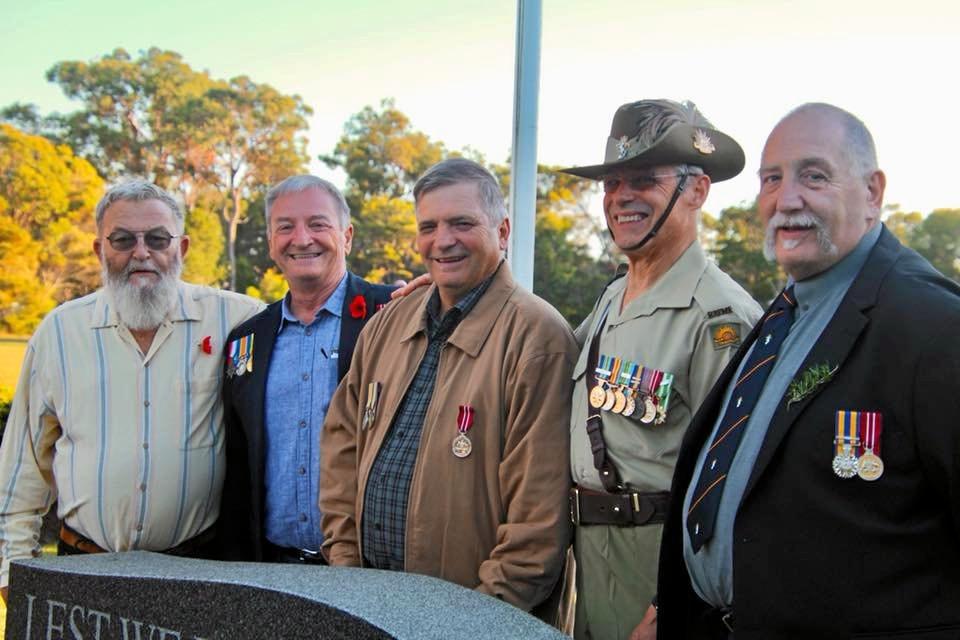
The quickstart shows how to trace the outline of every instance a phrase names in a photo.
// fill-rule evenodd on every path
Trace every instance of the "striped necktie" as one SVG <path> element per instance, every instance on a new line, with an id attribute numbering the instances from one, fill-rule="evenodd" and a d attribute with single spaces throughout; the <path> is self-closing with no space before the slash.
<path id="1" fill-rule="evenodd" d="M 695 553 L 713 536 L 715 523 L 727 475 L 744 433 L 747 422 L 756 405 L 768 376 L 775 364 L 780 347 L 786 337 L 793 322 L 796 302 L 792 286 L 779 294 L 764 318 L 762 328 L 737 381 L 734 386 L 715 437 L 706 455 L 687 516 L 687 527 L 693 549 Z"/>

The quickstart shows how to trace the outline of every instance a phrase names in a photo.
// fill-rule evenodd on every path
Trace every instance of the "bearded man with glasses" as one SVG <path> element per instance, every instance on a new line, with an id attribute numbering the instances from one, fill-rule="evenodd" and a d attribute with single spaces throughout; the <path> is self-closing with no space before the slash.
<path id="1" fill-rule="evenodd" d="M 40 555 L 38 537 L 42 516 L 56 500 L 61 527 L 58 553 L 63 554 L 148 550 L 187 556 L 210 556 L 224 470 L 223 414 L 220 397 L 223 345 L 231 328 L 257 313 L 264 305 L 246 296 L 181 282 L 180 275 L 188 246 L 183 213 L 171 195 L 149 182 L 137 179 L 118 184 L 107 192 L 96 208 L 97 237 L 92 246 L 102 265 L 103 289 L 64 304 L 47 315 L 29 341 L 0 453 L 0 583 L 5 600 L 10 560 Z"/>
<path id="2" fill-rule="evenodd" d="M 698 217 L 712 183 L 736 176 L 744 167 L 744 154 L 735 140 L 715 129 L 692 104 L 662 100 L 645 100 L 621 106 L 615 113 L 603 164 L 568 169 L 564 172 L 602 182 L 607 229 L 628 262 L 600 296 L 593 311 L 576 332 L 581 351 L 573 376 L 575 380 L 570 422 L 572 490 L 570 503 L 575 532 L 577 586 L 575 637 L 615 640 L 641 634 L 649 621 L 641 618 L 656 590 L 657 559 L 670 482 L 679 447 L 692 416 L 761 310 L 744 290 L 706 257 L 698 241 Z"/>

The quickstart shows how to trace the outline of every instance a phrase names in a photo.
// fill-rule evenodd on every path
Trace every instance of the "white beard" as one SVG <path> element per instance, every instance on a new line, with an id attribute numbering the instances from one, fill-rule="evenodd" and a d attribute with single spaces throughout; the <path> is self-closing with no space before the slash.
<path id="1" fill-rule="evenodd" d="M 113 274 L 107 269 L 106 260 L 103 261 L 102 274 L 104 285 L 113 303 L 122 323 L 131 330 L 149 330 L 158 328 L 177 301 L 178 285 L 182 268 L 182 259 L 178 254 L 168 271 L 160 272 L 151 260 L 141 261 L 131 258 L 121 274 Z M 129 275 L 132 271 L 146 267 L 158 271 L 161 280 L 151 286 L 136 286 L 129 281 Z"/>

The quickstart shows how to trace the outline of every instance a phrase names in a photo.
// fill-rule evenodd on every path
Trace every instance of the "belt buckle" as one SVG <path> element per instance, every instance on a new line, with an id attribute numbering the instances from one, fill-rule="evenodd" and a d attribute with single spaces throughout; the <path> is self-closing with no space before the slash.
<path id="1" fill-rule="evenodd" d="M 575 485 L 571 490 L 569 507 L 571 523 L 575 526 L 579 526 L 580 522 L 579 488 Z"/>
<path id="2" fill-rule="evenodd" d="M 298 558 L 300 562 L 307 563 L 315 562 L 320 555 L 320 553 L 304 549 L 298 549 Z"/>
<path id="3" fill-rule="evenodd" d="M 721 621 L 726 628 L 730 633 L 734 632 L 733 624 L 734 626 L 734 613 L 732 609 L 721 616 Z"/>

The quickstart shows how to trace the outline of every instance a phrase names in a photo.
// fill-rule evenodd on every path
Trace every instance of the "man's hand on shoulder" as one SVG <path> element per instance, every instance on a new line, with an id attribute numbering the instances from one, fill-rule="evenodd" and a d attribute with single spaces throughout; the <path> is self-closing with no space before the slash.
<path id="1" fill-rule="evenodd" d="M 628 640 L 655 640 L 657 635 L 657 612 L 654 606 L 650 605 L 642 620 L 632 632 Z"/>
<path id="2" fill-rule="evenodd" d="M 429 286 L 433 282 L 429 273 L 425 273 L 402 285 L 391 293 L 391 299 L 396 299 L 408 296 L 420 287 Z"/>

